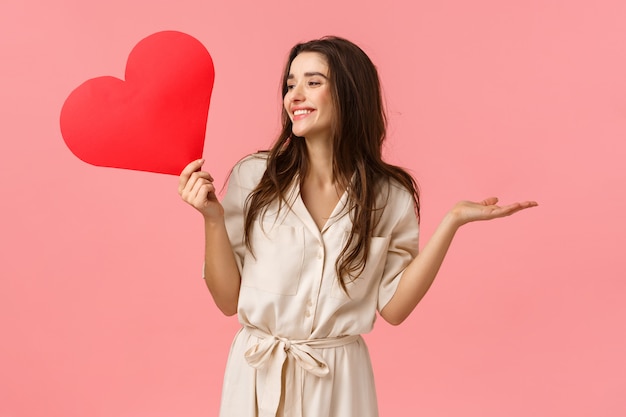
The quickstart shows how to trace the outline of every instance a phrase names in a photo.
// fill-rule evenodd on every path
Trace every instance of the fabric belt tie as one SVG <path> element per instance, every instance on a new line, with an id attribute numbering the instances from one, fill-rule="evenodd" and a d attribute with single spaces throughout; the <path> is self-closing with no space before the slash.
<path id="1" fill-rule="evenodd" d="M 257 398 L 259 410 L 259 417 L 275 417 L 278 411 L 281 395 L 284 388 L 284 415 L 292 417 L 302 417 L 302 395 L 304 376 L 304 371 L 321 378 L 329 374 L 329 367 L 316 349 L 336 348 L 352 343 L 359 339 L 361 335 L 351 335 L 320 339 L 298 340 L 291 340 L 271 335 L 253 327 L 244 327 L 247 331 L 261 340 L 249 348 L 245 353 L 245 357 L 249 365 L 265 374 L 265 386 L 261 399 Z M 285 385 L 282 384 L 282 372 L 285 361 Z"/>

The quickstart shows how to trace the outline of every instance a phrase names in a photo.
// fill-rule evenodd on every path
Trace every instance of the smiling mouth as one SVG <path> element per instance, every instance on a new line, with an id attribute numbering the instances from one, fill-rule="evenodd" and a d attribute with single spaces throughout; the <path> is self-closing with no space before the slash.
<path id="1" fill-rule="evenodd" d="M 299 116 L 308 114 L 312 112 L 312 110 L 308 109 L 301 109 L 299 110 L 295 110 L 293 113 L 294 116 Z"/>

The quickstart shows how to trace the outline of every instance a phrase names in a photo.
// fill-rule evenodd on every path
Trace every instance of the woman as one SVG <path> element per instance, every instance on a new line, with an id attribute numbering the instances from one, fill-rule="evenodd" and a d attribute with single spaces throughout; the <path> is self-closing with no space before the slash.
<path id="1" fill-rule="evenodd" d="M 283 77 L 283 130 L 270 152 L 251 155 L 238 163 L 231 174 L 228 189 L 221 205 L 216 196 L 212 177 L 201 169 L 204 160 L 191 162 L 181 173 L 179 191 L 183 199 L 202 213 L 205 221 L 206 246 L 204 271 L 206 283 L 218 307 L 227 315 L 237 314 L 242 326 L 233 343 L 227 366 L 222 396 L 221 415 L 226 417 L 267 416 L 350 416 L 369 417 L 378 415 L 373 377 L 367 348 L 359 334 L 371 331 L 377 310 L 387 322 L 398 325 L 412 312 L 432 283 L 458 227 L 468 222 L 503 217 L 535 205 L 532 201 L 499 207 L 494 197 L 478 203 L 459 202 L 447 214 L 418 257 L 419 198 L 414 181 L 404 170 L 381 161 L 381 150 L 385 135 L 385 119 L 377 71 L 365 53 L 351 42 L 334 36 L 296 45 L 290 53 Z"/>

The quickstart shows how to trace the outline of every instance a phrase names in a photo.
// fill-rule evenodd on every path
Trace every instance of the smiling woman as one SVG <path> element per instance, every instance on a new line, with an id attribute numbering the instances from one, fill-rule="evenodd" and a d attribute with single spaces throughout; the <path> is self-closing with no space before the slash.
<path id="1" fill-rule="evenodd" d="M 184 200 L 201 212 L 205 221 L 205 280 L 218 307 L 227 315 L 237 314 L 242 327 L 233 341 L 224 380 L 221 409 L 222 417 L 284 416 L 303 417 L 378 416 L 373 374 L 367 348 L 361 334 L 371 331 L 377 311 L 390 323 L 399 324 L 410 314 L 432 283 L 458 227 L 466 223 L 506 216 L 537 204 L 530 201 L 499 207 L 494 197 L 478 203 L 460 202 L 451 209 L 418 257 L 419 199 L 415 183 L 407 171 L 384 162 L 380 156 L 387 129 L 376 68 L 361 48 L 342 38 L 329 37 L 297 45 L 292 49 L 283 76 L 283 129 L 270 152 L 246 157 L 233 168 L 225 200 L 218 202 L 211 175 L 201 170 L 203 160 L 191 162 L 180 175 L 179 192 Z"/>
<path id="2" fill-rule="evenodd" d="M 334 111 L 328 77 L 328 65 L 324 56 L 316 52 L 303 52 L 296 57 L 291 64 L 287 85 L 287 92 L 284 96 L 284 107 L 292 121 L 292 131 L 295 136 L 302 137 L 307 137 L 309 141 L 330 139 L 331 125 Z"/>

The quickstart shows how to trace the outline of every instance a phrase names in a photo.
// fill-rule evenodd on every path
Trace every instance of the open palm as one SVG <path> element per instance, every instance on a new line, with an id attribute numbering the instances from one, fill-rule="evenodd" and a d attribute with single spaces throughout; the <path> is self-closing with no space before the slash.
<path id="1" fill-rule="evenodd" d="M 539 205 L 534 201 L 530 201 L 518 202 L 503 206 L 497 205 L 499 199 L 495 197 L 490 197 L 479 202 L 461 201 L 456 204 L 452 210 L 459 223 L 463 224 L 475 221 L 489 220 L 497 218 L 509 216 L 522 210 Z"/>

